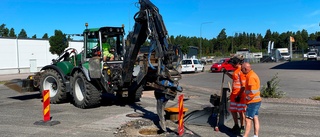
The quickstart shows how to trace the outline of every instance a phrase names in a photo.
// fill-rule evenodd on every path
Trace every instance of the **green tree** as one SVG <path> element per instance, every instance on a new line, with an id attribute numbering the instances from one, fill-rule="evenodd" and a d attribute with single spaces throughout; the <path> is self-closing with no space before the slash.
<path id="1" fill-rule="evenodd" d="M 9 29 L 8 28 L 4 28 L 3 31 L 3 37 L 8 37 L 9 35 Z"/>
<path id="2" fill-rule="evenodd" d="M 28 38 L 27 35 L 26 31 L 23 29 L 22 28 L 19 34 L 18 33 L 18 38 Z"/>
<path id="3" fill-rule="evenodd" d="M 255 48 L 258 49 L 260 50 L 258 51 L 262 51 L 262 44 L 263 36 L 262 38 L 261 34 L 257 34 L 257 36 L 255 42 Z"/>
<path id="4" fill-rule="evenodd" d="M 262 49 L 267 49 L 268 45 L 268 42 L 272 40 L 271 30 L 269 28 L 266 32 L 266 33 L 263 40 Z"/>
<path id="5" fill-rule="evenodd" d="M 287 33 L 283 33 L 279 35 L 278 38 L 277 44 L 278 46 L 276 47 L 287 48 L 288 46 L 288 37 L 290 37 Z"/>
<path id="6" fill-rule="evenodd" d="M 274 43 L 274 48 L 282 48 L 279 44 L 280 39 L 279 38 L 279 33 L 277 32 L 272 32 L 271 37 L 271 41 L 275 42 Z"/>
<path id="7" fill-rule="evenodd" d="M 55 30 L 54 36 L 51 36 L 49 40 L 50 46 L 50 47 L 49 51 L 53 54 L 58 54 L 56 55 L 60 56 L 68 46 L 68 42 L 66 36 L 66 34 L 62 34 L 64 33 L 60 30 Z"/>
<path id="8" fill-rule="evenodd" d="M 11 28 L 9 33 L 9 37 L 16 38 L 17 37 L 15 33 L 14 28 Z"/>
<path id="9" fill-rule="evenodd" d="M 213 38 L 210 40 L 209 41 L 211 45 L 212 51 L 213 51 L 212 55 L 215 55 L 215 52 L 217 52 L 216 48 L 217 50 L 217 44 L 218 46 L 217 42 L 218 43 L 216 38 Z"/>
<path id="10" fill-rule="evenodd" d="M 172 34 L 169 38 L 169 42 L 173 44 L 175 44 L 175 39 L 173 35 Z"/>
<path id="11" fill-rule="evenodd" d="M 305 43 L 308 39 L 308 34 L 307 30 L 303 29 L 301 32 L 301 35 L 304 42 L 305 40 Z"/>
<path id="12" fill-rule="evenodd" d="M 187 47 L 191 45 L 188 45 L 187 38 L 187 37 L 179 35 L 177 36 L 176 37 L 174 41 L 176 42 L 173 44 L 178 45 L 180 45 L 181 48 L 183 53 L 184 54 L 188 53 L 188 49 L 190 49 Z"/>
<path id="13" fill-rule="evenodd" d="M 309 40 L 316 40 L 317 38 L 317 37 L 315 33 L 311 33 L 308 39 Z"/>
<path id="14" fill-rule="evenodd" d="M 225 51 L 226 53 L 228 48 L 227 36 L 225 30 L 227 29 L 223 28 L 220 32 L 217 38 L 219 49 L 220 47 L 220 50 L 224 56 Z"/>
<path id="15" fill-rule="evenodd" d="M 35 33 L 32 37 L 32 39 L 36 39 L 37 37 Z"/>
<path id="16" fill-rule="evenodd" d="M 48 39 L 49 38 L 47 33 L 45 33 L 42 37 L 42 39 Z"/>
<path id="17" fill-rule="evenodd" d="M 3 32 L 6 27 L 5 28 L 6 24 L 1 24 L 0 27 L 0 37 L 4 37 L 4 36 Z"/>

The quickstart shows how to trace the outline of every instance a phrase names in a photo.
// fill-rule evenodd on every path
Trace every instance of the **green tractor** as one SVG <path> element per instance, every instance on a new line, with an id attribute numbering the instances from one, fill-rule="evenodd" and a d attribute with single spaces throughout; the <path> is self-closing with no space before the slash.
<path id="1" fill-rule="evenodd" d="M 125 50 L 124 30 L 124 26 L 120 27 L 106 27 L 85 29 L 83 34 L 76 34 L 79 36 L 83 36 L 84 42 L 83 50 L 79 54 L 75 48 L 66 49 L 64 53 L 56 59 L 52 59 L 52 64 L 44 67 L 34 76 L 29 76 L 28 81 L 23 83 L 31 83 L 30 85 L 24 84 L 24 87 L 33 87 L 38 87 L 41 92 L 46 89 L 50 90 L 50 102 L 54 104 L 67 102 L 70 101 L 77 107 L 82 108 L 89 108 L 99 106 L 101 101 L 101 96 L 103 92 L 114 94 L 120 97 L 129 97 L 131 102 L 132 101 L 140 100 L 143 88 L 143 85 L 135 85 L 136 88 L 132 87 L 134 93 L 129 95 L 128 88 L 118 87 L 121 83 L 122 68 L 123 58 Z M 114 56 L 114 61 L 103 61 L 103 54 L 102 39 L 106 39 L 107 43 L 111 45 L 112 53 Z"/>

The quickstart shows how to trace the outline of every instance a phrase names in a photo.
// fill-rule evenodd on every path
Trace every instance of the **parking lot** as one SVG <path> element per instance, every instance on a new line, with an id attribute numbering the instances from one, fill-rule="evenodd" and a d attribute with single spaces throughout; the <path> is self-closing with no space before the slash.
<path id="1" fill-rule="evenodd" d="M 118 102 L 111 97 L 107 98 L 104 102 L 101 107 L 90 109 L 80 109 L 75 107 L 69 103 L 51 105 L 51 116 L 53 121 L 59 121 L 60 124 L 53 126 L 46 126 L 34 125 L 34 123 L 42 119 L 42 103 L 39 93 L 18 93 L 0 84 L 0 90 L 1 94 L 0 99 L 0 136 L 20 137 L 43 136 L 51 137 L 58 136 L 73 136 L 82 137 L 93 136 L 97 137 L 101 136 L 116 136 L 120 126 L 134 120 L 143 119 L 154 120 L 155 116 L 155 101 L 152 91 L 145 91 L 140 103 L 133 105 L 124 105 Z M 319 102 L 308 99 L 314 96 L 320 96 L 319 87 L 320 62 L 316 61 L 300 61 L 298 62 L 272 63 L 251 64 L 253 68 L 260 77 L 261 84 L 265 84 L 269 80 L 277 73 L 279 77 L 280 81 L 279 85 L 281 90 L 288 94 L 282 99 L 263 99 L 263 103 L 260 111 L 260 122 L 261 126 L 260 133 L 260 137 L 281 136 L 308 136 L 313 137 L 319 135 L 318 125 L 320 124 L 320 113 Z M 195 110 L 202 110 L 205 106 L 210 105 L 209 100 L 210 95 L 214 93 L 219 93 L 221 85 L 222 73 L 210 73 L 206 71 L 204 72 L 182 74 L 183 79 L 179 83 L 184 89 L 183 93 L 185 97 L 184 107 L 189 108 L 188 114 Z M 236 136 L 226 131 L 218 132 L 213 131 L 213 127 L 189 125 L 186 126 L 190 132 L 203 137 L 222 136 Z M 127 115 L 137 112 L 145 114 L 141 117 L 127 117 Z M 169 101 L 167 107 L 177 106 L 177 98 L 173 101 Z M 134 129 L 132 136 L 144 136 L 138 133 L 140 129 Z M 232 121 L 228 121 L 225 126 L 232 127 Z M 226 83 L 231 82 L 231 79 L 226 79 L 224 87 L 228 87 Z M 210 67 L 210 65 L 206 65 L 206 70 Z"/>

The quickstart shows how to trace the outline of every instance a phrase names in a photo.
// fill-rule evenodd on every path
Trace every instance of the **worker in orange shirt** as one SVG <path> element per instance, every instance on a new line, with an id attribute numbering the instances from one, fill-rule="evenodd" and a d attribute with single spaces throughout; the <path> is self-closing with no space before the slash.
<path id="1" fill-rule="evenodd" d="M 240 92 L 241 87 L 244 87 L 245 81 L 245 77 L 243 73 L 241 71 L 241 66 L 243 62 L 243 56 L 241 55 L 235 55 L 235 56 L 231 58 L 228 62 L 230 65 L 231 63 L 233 67 L 236 68 L 232 74 L 228 73 L 230 72 L 224 71 L 225 75 L 226 74 L 233 80 L 232 85 L 232 91 L 230 97 L 230 103 L 229 110 L 231 113 L 233 117 L 234 125 L 232 129 L 232 130 L 234 133 L 238 133 L 240 130 L 240 134 L 243 134 L 244 130 L 244 126 L 245 120 L 244 114 L 246 105 L 245 94 L 244 92 Z M 240 126 L 242 127 L 239 127 L 238 120 L 238 114 L 240 118 Z"/>
<path id="2" fill-rule="evenodd" d="M 251 65 L 248 63 L 243 63 L 241 69 L 241 70 L 246 76 L 246 82 L 245 87 L 241 89 L 243 91 L 244 89 L 246 96 L 247 106 L 245 116 L 246 116 L 245 123 L 246 121 L 245 132 L 243 136 L 244 137 L 248 137 L 251 127 L 253 120 L 254 126 L 254 137 L 258 137 L 259 129 L 260 126 L 258 116 L 258 112 L 261 105 L 261 99 L 262 101 L 260 94 L 260 80 L 257 74 L 251 69 Z"/>

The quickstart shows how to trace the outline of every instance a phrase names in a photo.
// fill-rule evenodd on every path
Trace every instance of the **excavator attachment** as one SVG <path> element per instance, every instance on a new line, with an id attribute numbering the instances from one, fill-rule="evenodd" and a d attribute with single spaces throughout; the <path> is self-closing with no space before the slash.
<path id="1" fill-rule="evenodd" d="M 34 75 L 29 75 L 27 79 L 14 79 L 9 81 L 4 84 L 6 86 L 11 89 L 20 93 L 29 92 L 39 91 L 39 88 L 36 86 L 34 86 L 34 82 L 35 82 L 33 79 Z"/>

